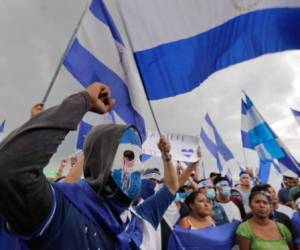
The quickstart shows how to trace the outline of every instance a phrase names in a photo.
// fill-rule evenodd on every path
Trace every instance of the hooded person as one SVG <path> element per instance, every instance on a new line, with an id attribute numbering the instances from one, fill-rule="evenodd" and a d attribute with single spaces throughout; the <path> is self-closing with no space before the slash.
<path id="1" fill-rule="evenodd" d="M 84 91 L 66 98 L 61 104 L 37 115 L 9 135 L 0 145 L 0 211 L 6 221 L 7 229 L 26 241 L 31 249 L 139 249 L 145 239 L 143 231 L 143 223 L 150 223 L 153 227 L 157 227 L 165 211 L 172 202 L 178 187 L 176 172 L 171 160 L 170 147 L 165 138 L 161 138 L 159 144 L 163 159 L 166 185 L 155 194 L 138 206 L 134 207 L 130 206 L 132 201 L 139 194 L 141 182 L 139 157 L 141 153 L 141 139 L 136 127 L 121 125 L 102 125 L 95 127 L 87 137 L 84 149 L 84 173 L 85 179 L 77 183 L 49 183 L 43 173 L 43 169 L 48 163 L 51 157 L 70 130 L 75 130 L 80 121 L 86 112 L 93 111 L 102 114 L 110 110 L 114 104 L 109 88 L 105 84 L 94 83 Z"/>

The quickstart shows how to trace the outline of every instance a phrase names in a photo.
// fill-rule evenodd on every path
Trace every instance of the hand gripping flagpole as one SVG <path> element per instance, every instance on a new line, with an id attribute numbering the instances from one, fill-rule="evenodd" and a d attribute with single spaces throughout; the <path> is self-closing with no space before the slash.
<path id="1" fill-rule="evenodd" d="M 141 76 L 141 73 L 138 66 L 137 65 L 137 69 L 139 73 L 141 81 L 142 81 L 145 94 L 146 94 L 147 100 L 155 125 L 160 136 L 162 136 L 162 134 L 158 125 L 158 123 L 151 103 L 146 89 Z M 131 40 L 130 39 L 129 32 L 126 26 L 126 23 L 120 6 L 119 5 L 119 0 L 115 1 L 116 5 L 117 6 L 120 17 L 123 24 L 124 30 L 126 34 L 127 38 L 131 51 L 133 51 L 133 45 Z"/>
<path id="2" fill-rule="evenodd" d="M 90 1 L 88 0 L 87 1 L 86 5 L 76 26 L 71 37 L 63 54 L 53 76 L 45 94 L 42 101 L 44 103 L 46 102 L 52 89 L 57 78 L 64 61 L 65 58 L 75 38 L 79 28 L 86 13 L 89 8 L 90 4 Z"/>

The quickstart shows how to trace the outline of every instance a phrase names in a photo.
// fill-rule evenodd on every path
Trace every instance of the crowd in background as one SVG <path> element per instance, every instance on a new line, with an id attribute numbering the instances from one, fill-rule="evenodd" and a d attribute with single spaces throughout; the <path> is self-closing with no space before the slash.
<path id="1" fill-rule="evenodd" d="M 4 240 L 10 240 L 11 248 L 4 249 L 51 249 L 54 245 L 59 249 L 75 249 L 76 243 L 83 249 L 100 249 L 108 243 L 107 249 L 168 249 L 169 238 L 176 225 L 187 230 L 198 230 L 216 227 L 237 221 L 241 222 L 236 229 L 236 242 L 240 250 L 287 249 L 300 249 L 300 186 L 299 179 L 291 176 L 283 176 L 282 187 L 277 193 L 270 184 L 262 183 L 254 176 L 250 166 L 240 172 L 238 182 L 234 183 L 221 174 L 212 172 L 206 179 L 199 175 L 198 167 L 201 160 L 201 153 L 198 149 L 198 161 L 185 167 L 180 161 L 175 164 L 169 153 L 171 145 L 163 137 L 158 145 L 161 151 L 164 170 L 164 177 L 160 172 L 160 166 L 140 171 L 139 179 L 123 173 L 119 184 L 116 178 L 118 171 L 111 175 L 113 158 L 108 162 L 101 162 L 103 169 L 107 168 L 105 173 L 95 167 L 102 159 L 97 158 L 96 153 L 108 159 L 112 157 L 109 153 L 116 154 L 116 150 L 128 128 L 103 126 L 94 133 L 81 156 L 73 155 L 62 160 L 55 177 L 46 180 L 41 171 L 47 164 L 50 158 L 68 131 L 75 128 L 85 112 L 97 109 L 104 113 L 114 105 L 107 100 L 108 95 L 107 88 L 87 89 L 85 94 L 78 95 L 49 111 L 43 111 L 43 104 L 38 104 L 32 108 L 32 119 L 2 143 L 0 154 L 1 186 L 0 201 L 1 222 L 0 247 Z M 132 168 L 136 159 L 134 152 L 127 149 L 122 154 L 122 162 Z M 32 138 L 36 140 L 45 140 L 39 151 L 24 150 L 20 147 L 29 144 Z M 62 118 L 62 115 L 82 106 L 86 108 L 78 116 Z M 93 196 L 89 201 L 81 201 L 80 193 Z M 71 166 L 69 173 L 64 176 L 64 170 L 67 165 Z M 83 229 L 78 231 L 72 227 L 82 225 Z M 21 161 L 9 155 L 13 153 L 17 157 L 23 157 Z M 141 219 L 145 222 L 141 228 L 137 222 Z M 114 138 L 115 146 L 109 143 L 110 138 Z M 33 147 L 41 147 L 35 140 Z M 88 185 L 82 184 L 83 175 Z M 141 238 L 136 237 L 136 232 L 142 234 Z M 74 118 L 74 126 L 68 123 Z M 103 147 L 107 147 L 108 151 L 103 153 Z M 71 229 L 75 231 L 71 234 L 66 233 Z M 63 239 L 68 242 L 63 244 L 59 241 Z M 136 186 L 130 184 L 137 179 Z M 130 187 L 124 190 L 124 183 Z M 100 99 L 102 105 L 95 104 Z M 138 193 L 134 190 L 139 184 Z M 37 190 L 42 185 L 44 190 Z M 36 194 L 37 203 L 33 202 Z M 101 216 L 102 222 L 96 220 Z M 98 216 L 90 215 L 91 211 Z M 109 106 L 106 110 L 101 106 Z M 70 214 L 75 217 L 66 218 Z M 99 95 L 102 90 L 105 95 Z M 43 137 L 38 133 L 44 132 Z M 76 241 L 72 245 L 69 241 Z M 107 222 L 105 216 L 110 218 Z M 143 239 L 143 245 L 139 240 Z"/>

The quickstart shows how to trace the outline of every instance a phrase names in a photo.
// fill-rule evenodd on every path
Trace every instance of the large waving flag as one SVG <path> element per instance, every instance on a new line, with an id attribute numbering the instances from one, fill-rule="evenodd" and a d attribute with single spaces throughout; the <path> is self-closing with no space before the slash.
<path id="1" fill-rule="evenodd" d="M 200 136 L 202 140 L 207 149 L 215 159 L 220 173 L 224 173 L 226 176 L 228 173 L 228 179 L 231 179 L 231 173 L 229 168 L 224 168 L 224 165 L 230 166 L 230 165 L 234 164 L 234 166 L 237 166 L 237 162 L 234 160 L 234 156 L 230 150 L 224 142 L 208 114 L 206 114 L 205 119 L 205 126 L 201 129 Z"/>
<path id="2" fill-rule="evenodd" d="M 283 143 L 277 136 L 259 113 L 255 106 L 253 104 L 249 97 L 245 94 L 244 101 L 242 98 L 242 136 L 243 146 L 246 148 L 255 149 L 257 152 L 261 161 L 272 161 L 277 160 L 282 168 L 288 169 L 296 174 L 300 177 L 300 166 Z"/>
<path id="3" fill-rule="evenodd" d="M 82 86 L 86 87 L 95 81 L 102 82 L 109 85 L 112 91 L 112 95 L 117 101 L 114 107 L 114 110 L 124 123 L 135 125 L 140 131 L 144 139 L 145 137 L 145 122 L 140 111 L 146 109 L 148 105 L 145 105 L 146 99 L 142 84 L 140 83 L 135 64 L 133 58 L 130 58 L 131 53 L 121 36 L 103 0 L 93 0 L 83 19 L 77 34 L 64 60 L 64 65 L 68 70 L 79 82 Z"/>
<path id="4" fill-rule="evenodd" d="M 148 96 L 152 100 L 156 100 L 174 96 L 188 92 L 197 87 L 213 73 L 232 65 L 270 53 L 300 48 L 300 2 L 293 0 L 213 0 L 209 1 L 151 0 L 117 0 L 119 8 L 135 54 L 135 58 L 139 68 Z"/>
<path id="5" fill-rule="evenodd" d="M 170 250 L 180 250 L 184 249 L 203 250 L 231 250 L 236 243 L 236 237 L 235 232 L 240 222 L 231 223 L 215 227 L 201 229 L 195 230 L 184 229 L 178 226 L 176 226 L 171 235 L 169 239 L 168 248 Z"/>

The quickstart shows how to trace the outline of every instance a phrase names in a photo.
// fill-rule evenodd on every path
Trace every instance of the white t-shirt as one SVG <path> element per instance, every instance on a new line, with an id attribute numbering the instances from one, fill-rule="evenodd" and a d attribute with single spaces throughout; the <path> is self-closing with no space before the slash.
<path id="1" fill-rule="evenodd" d="M 276 211 L 286 214 L 290 219 L 292 218 L 295 211 L 296 210 L 294 210 L 291 208 L 285 205 L 279 204 L 278 209 L 277 207 Z"/>
<path id="2" fill-rule="evenodd" d="M 232 222 L 234 220 L 242 221 L 240 211 L 238 207 L 231 201 L 224 203 L 219 202 L 219 204 L 223 207 L 229 221 L 230 222 Z"/>

